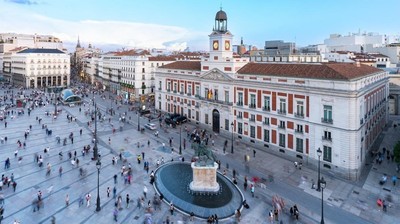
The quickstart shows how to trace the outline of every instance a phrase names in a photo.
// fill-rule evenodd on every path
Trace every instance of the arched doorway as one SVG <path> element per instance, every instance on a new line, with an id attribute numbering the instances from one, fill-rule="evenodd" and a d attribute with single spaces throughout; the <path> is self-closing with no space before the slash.
<path id="1" fill-rule="evenodd" d="M 218 110 L 214 109 L 212 114 L 213 116 L 213 131 L 217 133 L 219 133 L 220 129 L 220 115 Z"/>

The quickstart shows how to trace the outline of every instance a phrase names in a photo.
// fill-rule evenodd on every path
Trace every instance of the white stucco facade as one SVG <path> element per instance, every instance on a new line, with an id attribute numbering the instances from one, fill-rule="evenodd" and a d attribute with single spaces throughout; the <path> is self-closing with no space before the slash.
<path id="1" fill-rule="evenodd" d="M 365 158 L 372 144 L 388 121 L 388 100 L 389 88 L 388 73 L 366 65 L 343 63 L 314 63 L 310 64 L 294 63 L 250 63 L 245 59 L 232 56 L 230 48 L 220 50 L 219 45 L 229 39 L 228 30 L 214 30 L 210 37 L 210 54 L 199 62 L 176 62 L 163 66 L 156 71 L 156 109 L 171 113 L 177 113 L 187 116 L 191 121 L 205 125 L 215 132 L 229 134 L 233 132 L 236 139 L 295 158 L 301 161 L 315 164 L 318 160 L 317 149 L 320 148 L 323 152 L 321 159 L 323 169 L 328 169 L 348 179 L 356 179 L 365 163 Z"/>

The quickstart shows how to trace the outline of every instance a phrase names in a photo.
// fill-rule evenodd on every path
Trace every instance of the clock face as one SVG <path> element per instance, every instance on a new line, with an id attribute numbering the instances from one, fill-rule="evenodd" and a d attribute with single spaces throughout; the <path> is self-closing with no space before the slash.
<path id="1" fill-rule="evenodd" d="M 218 41 L 214 40 L 216 41 L 213 41 L 213 50 L 218 50 L 219 46 L 219 45 Z"/>
<path id="2" fill-rule="evenodd" d="M 225 41 L 225 50 L 229 50 L 230 48 L 230 42 L 229 41 Z"/>

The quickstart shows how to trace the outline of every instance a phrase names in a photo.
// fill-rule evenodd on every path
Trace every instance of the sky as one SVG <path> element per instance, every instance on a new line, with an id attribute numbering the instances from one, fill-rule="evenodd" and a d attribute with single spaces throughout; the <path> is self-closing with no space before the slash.
<path id="1" fill-rule="evenodd" d="M 228 21 L 228 28 L 234 36 L 234 44 L 239 44 L 242 37 L 245 44 L 263 48 L 265 40 L 283 40 L 289 42 L 295 42 L 297 46 L 304 46 L 321 43 L 333 33 L 345 35 L 358 32 L 373 32 L 390 35 L 400 35 L 400 24 L 398 19 L 400 4 L 400 0 L 0 0 L 0 33 L 48 34 L 56 36 L 64 42 L 64 46 L 71 50 L 75 46 L 79 35 L 82 46 L 86 47 L 89 43 L 104 50 L 108 50 L 140 48 L 166 48 L 172 50 L 182 50 L 188 47 L 192 51 L 208 51 L 208 36 L 211 32 L 214 24 L 215 15 L 221 8 L 227 13 Z"/>

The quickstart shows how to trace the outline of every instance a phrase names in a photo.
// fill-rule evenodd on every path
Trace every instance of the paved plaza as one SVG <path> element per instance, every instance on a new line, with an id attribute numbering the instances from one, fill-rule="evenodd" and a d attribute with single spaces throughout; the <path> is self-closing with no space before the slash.
<path id="1" fill-rule="evenodd" d="M 203 220 L 189 221 L 189 217 L 176 212 L 172 216 L 169 211 L 169 205 L 162 203 L 161 209 L 147 214 L 146 209 L 137 207 L 137 199 L 143 195 L 143 186 L 148 188 L 146 203 L 153 198 L 155 192 L 149 181 L 149 175 L 143 168 L 143 163 L 137 164 L 136 156 L 144 152 L 144 161 L 150 162 L 150 171 L 156 169 L 156 161 L 163 159 L 167 162 L 172 160 L 177 161 L 182 157 L 176 152 L 179 147 L 179 128 L 163 130 L 159 130 L 159 137 L 155 136 L 153 131 L 146 130 L 142 133 L 137 130 L 137 114 L 128 110 L 128 106 L 121 105 L 113 117 L 97 123 L 99 146 L 101 154 L 100 185 L 101 211 L 96 212 L 97 182 L 97 170 L 95 162 L 91 160 L 92 151 L 87 155 L 81 154 L 84 146 L 89 145 L 93 148 L 92 138 L 93 124 L 86 123 L 92 119 L 84 112 L 92 107 L 89 99 L 85 98 L 85 106 L 77 107 L 59 106 L 61 112 L 55 120 L 53 116 L 47 116 L 45 112 L 54 112 L 54 105 L 34 108 L 29 117 L 25 108 L 25 114 L 8 116 L 6 121 L 0 121 L 0 138 L 8 138 L 1 143 L 0 154 L 3 162 L 10 157 L 10 168 L 2 171 L 3 175 L 10 178 L 12 174 L 17 185 L 14 193 L 12 186 L 3 186 L 2 192 L 4 199 L 4 223 L 12 223 L 15 219 L 23 223 L 51 223 L 52 219 L 57 223 L 143 223 L 146 217 L 151 217 L 152 223 L 163 223 L 168 219 L 173 223 L 207 223 Z M 237 173 L 238 184 L 243 191 L 243 180 L 245 175 L 252 181 L 254 176 L 262 180 L 264 184 L 257 184 L 254 198 L 248 190 L 243 192 L 251 209 L 243 209 L 240 223 L 270 223 L 267 212 L 272 209 L 272 197 L 277 196 L 283 198 L 286 205 L 278 220 L 284 223 L 318 223 L 320 219 L 321 193 L 311 189 L 312 181 L 318 177 L 313 165 L 304 164 L 301 170 L 295 168 L 292 161 L 277 153 L 273 153 L 260 146 L 247 145 L 242 142 L 235 146 L 233 155 L 228 149 L 225 155 L 222 149 L 226 139 L 230 142 L 230 136 L 214 135 L 215 143 L 212 147 L 222 166 L 220 172 L 226 171 L 228 177 L 232 177 L 233 168 Z M 394 163 L 384 160 L 381 165 L 375 164 L 372 159 L 368 163 L 366 172 L 362 174 L 358 182 L 351 182 L 336 178 L 325 169 L 322 173 L 328 184 L 324 192 L 325 206 L 325 223 L 336 223 L 343 219 L 349 223 L 394 223 L 399 217 L 399 185 L 393 186 L 390 181 L 382 187 L 377 183 L 384 172 L 390 177 L 397 175 Z M 393 127 L 392 123 L 400 121 L 400 117 L 391 117 L 391 121 L 378 141 L 376 147 L 392 150 L 394 145 L 400 138 L 400 132 Z M 122 161 L 112 165 L 112 158 L 121 152 L 127 160 L 126 165 L 130 162 L 134 177 L 131 184 L 125 184 L 120 175 Z M 113 221 L 114 204 L 113 187 L 122 198 L 122 208 L 118 213 L 118 222 Z M 386 213 L 376 206 L 377 198 L 386 198 L 390 194 L 392 200 Z M 296 203 L 300 211 L 300 217 L 297 221 L 289 215 L 289 208 Z M 39 191 L 42 191 L 43 207 L 35 211 L 33 205 Z M 188 141 L 183 153 L 186 161 L 190 161 L 193 152 Z M 100 100 L 100 96 L 96 95 L 97 105 L 105 110 L 110 104 L 109 100 Z M 161 150 L 162 143 L 168 145 L 171 136 L 173 140 L 173 153 Z M 128 111 L 126 124 L 120 123 L 118 114 Z M 71 163 L 68 152 L 79 159 L 79 168 Z M 35 155 L 41 155 L 43 159 L 43 166 L 39 168 Z M 204 129 L 192 122 L 183 125 L 191 130 L 196 127 Z M 132 202 L 127 209 L 125 201 L 126 193 L 130 196 Z M 221 220 L 218 223 L 236 223 L 236 218 Z M 86 205 L 85 197 L 89 192 L 91 196 L 90 205 Z M 26 143 L 26 147 L 19 148 L 17 140 Z M 250 163 L 244 163 L 243 157 L 250 155 Z M 68 122 L 67 115 L 73 116 L 76 120 Z M 51 173 L 47 175 L 47 164 L 51 165 Z M 84 176 L 80 176 L 80 168 L 86 171 Z M 108 186 L 111 190 L 110 196 L 106 197 Z M 67 194 L 69 198 L 69 206 L 65 205 Z M 147 123 L 146 119 L 141 118 L 141 125 Z M 114 174 L 117 174 L 117 184 L 114 184 Z M 49 153 L 43 153 L 46 147 L 50 148 Z M 68 136 L 73 132 L 73 143 Z M 48 135 L 44 124 L 52 133 Z M 63 145 L 63 138 L 67 138 L 67 144 Z M 254 158 L 252 148 L 257 150 Z M 24 133 L 29 130 L 26 140 Z M 62 150 L 63 158 L 58 155 Z M 58 172 L 62 166 L 62 175 Z M 186 138 L 184 131 L 181 138 Z M 57 136 L 62 140 L 57 143 Z M 114 134 L 113 127 L 117 130 Z M 82 198 L 84 203 L 80 204 Z"/>

